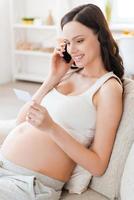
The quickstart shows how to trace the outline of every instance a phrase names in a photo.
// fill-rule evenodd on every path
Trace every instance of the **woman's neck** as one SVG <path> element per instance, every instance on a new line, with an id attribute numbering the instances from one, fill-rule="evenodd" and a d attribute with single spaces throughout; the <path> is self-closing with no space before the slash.
<path id="1" fill-rule="evenodd" d="M 108 72 L 105 68 L 99 68 L 95 67 L 97 68 L 93 67 L 95 68 L 82 68 L 84 69 L 80 71 L 80 73 L 83 77 L 98 78 Z"/>

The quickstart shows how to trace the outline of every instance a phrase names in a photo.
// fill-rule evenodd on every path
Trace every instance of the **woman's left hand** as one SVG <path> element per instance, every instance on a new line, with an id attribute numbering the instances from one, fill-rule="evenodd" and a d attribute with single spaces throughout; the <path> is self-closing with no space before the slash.
<path id="1" fill-rule="evenodd" d="M 54 122 L 50 116 L 46 108 L 40 105 L 33 101 L 32 100 L 31 106 L 30 106 L 27 114 L 26 119 L 30 124 L 41 130 L 45 131 L 51 129 L 54 123 Z"/>

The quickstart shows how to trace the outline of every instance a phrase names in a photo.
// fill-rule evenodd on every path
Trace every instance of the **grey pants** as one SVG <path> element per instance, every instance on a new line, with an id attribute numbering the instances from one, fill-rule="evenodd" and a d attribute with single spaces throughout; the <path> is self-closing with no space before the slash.
<path id="1" fill-rule="evenodd" d="M 4 157 L 0 152 L 0 200 L 59 200 L 60 198 L 62 188 L 64 184 L 64 182 L 60 181 L 44 175 L 40 173 L 36 172 L 33 171 L 17 165 L 8 160 L 4 158 Z"/>

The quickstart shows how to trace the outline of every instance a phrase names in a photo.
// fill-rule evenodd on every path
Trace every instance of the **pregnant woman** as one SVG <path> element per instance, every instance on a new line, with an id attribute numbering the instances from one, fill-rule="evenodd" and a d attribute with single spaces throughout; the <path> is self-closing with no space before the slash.
<path id="1" fill-rule="evenodd" d="M 63 38 L 59 39 L 59 44 L 52 56 L 50 71 L 47 79 L 41 86 L 35 94 L 31 102 L 26 103 L 20 111 L 17 118 L 17 126 L 9 134 L 2 145 L 0 155 L 0 199 L 3 200 L 49 200 L 58 200 L 61 194 L 62 188 L 69 179 L 77 163 L 95 176 L 101 176 L 105 171 L 108 165 L 114 142 L 122 113 L 122 79 L 124 72 L 122 62 L 117 45 L 112 36 L 102 12 L 96 5 L 90 4 L 86 4 L 75 8 L 66 14 L 61 21 L 61 26 L 63 33 Z M 63 56 L 66 48 L 71 57 L 70 62 L 66 62 Z"/>

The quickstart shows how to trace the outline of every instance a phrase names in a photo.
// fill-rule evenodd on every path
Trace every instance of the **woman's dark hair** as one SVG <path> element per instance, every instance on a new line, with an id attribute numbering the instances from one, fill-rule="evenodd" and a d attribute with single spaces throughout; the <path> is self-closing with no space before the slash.
<path id="1" fill-rule="evenodd" d="M 113 37 L 109 28 L 106 20 L 100 8 L 97 6 L 93 4 L 86 4 L 77 7 L 71 10 L 71 11 L 64 15 L 62 19 L 61 20 L 61 29 L 63 29 L 64 25 L 71 21 L 76 21 L 81 23 L 86 26 L 90 28 L 98 35 L 98 39 L 100 43 L 101 53 L 104 64 L 107 71 L 113 71 L 115 75 L 117 75 L 121 80 L 124 74 L 124 70 L 123 63 L 122 59 L 119 54 L 119 49 Z"/>

